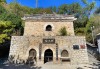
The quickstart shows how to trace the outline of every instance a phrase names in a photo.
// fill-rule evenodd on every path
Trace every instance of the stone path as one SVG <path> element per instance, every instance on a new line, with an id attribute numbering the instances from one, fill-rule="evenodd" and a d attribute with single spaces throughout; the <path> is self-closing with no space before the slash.
<path id="1" fill-rule="evenodd" d="M 67 64 L 53 64 L 52 62 L 48 62 L 50 63 L 47 63 L 41 66 L 42 68 L 40 69 L 76 69 L 73 67 L 69 64 L 65 65 Z"/>
<path id="2" fill-rule="evenodd" d="M 82 64 L 77 65 L 63 64 L 54 64 L 51 62 L 41 65 L 41 69 L 77 69 L 79 67 L 83 69 L 100 69 L 100 62 L 97 60 L 95 60 L 97 59 L 90 54 L 88 54 L 89 58 L 89 64 L 86 64 L 82 65 Z"/>
<path id="3" fill-rule="evenodd" d="M 84 69 L 100 69 L 100 61 L 96 60 L 96 58 L 92 55 L 89 53 L 88 52 L 89 64 L 81 65 L 78 66 L 81 67 Z"/>
<path id="4" fill-rule="evenodd" d="M 64 64 L 53 64 L 47 63 L 49 64 L 45 64 L 41 66 L 41 69 L 75 69 L 79 68 L 82 69 L 80 68 L 85 69 L 99 69 L 98 66 L 88 65 L 90 64 L 80 65 L 76 65 Z"/>

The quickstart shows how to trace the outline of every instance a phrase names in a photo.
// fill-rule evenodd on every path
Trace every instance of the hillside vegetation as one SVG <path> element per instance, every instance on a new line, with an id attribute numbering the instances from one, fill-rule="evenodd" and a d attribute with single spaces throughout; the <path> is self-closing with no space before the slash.
<path id="1" fill-rule="evenodd" d="M 89 3 L 88 2 L 87 0 L 82 0 L 82 1 L 84 4 L 84 6 L 83 6 L 80 4 L 76 2 L 77 3 L 68 4 L 64 4 L 58 7 L 52 6 L 53 7 L 43 8 L 32 8 L 25 6 L 23 6 L 16 2 L 13 2 L 9 4 L 6 3 L 6 0 L 0 0 L 0 45 L 4 44 L 5 43 L 9 42 L 12 35 L 18 35 L 16 36 L 23 35 L 24 23 L 25 22 L 21 20 L 21 16 L 22 17 L 27 14 L 27 15 L 38 14 L 54 14 L 52 13 L 63 14 L 74 15 L 77 19 L 78 20 L 74 21 L 75 34 L 78 35 L 82 36 L 86 36 L 87 41 L 92 42 L 92 33 L 91 35 L 92 30 L 95 31 L 94 33 L 95 35 L 100 32 L 100 27 L 99 29 L 100 23 L 100 8 L 99 6 L 93 14 L 93 11 L 96 6 L 94 5 L 97 3 L 93 2 Z M 91 31 L 91 27 L 94 26 L 96 26 L 92 29 Z"/>

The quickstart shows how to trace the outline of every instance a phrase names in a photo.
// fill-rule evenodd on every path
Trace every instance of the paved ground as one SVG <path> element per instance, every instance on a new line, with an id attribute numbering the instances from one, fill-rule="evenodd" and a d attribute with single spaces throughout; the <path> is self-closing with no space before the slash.
<path id="1" fill-rule="evenodd" d="M 4 65 L 0 65 L 0 69 L 41 69 L 41 67 L 32 66 L 24 65 L 20 65 L 8 64 L 2 64 Z"/>
<path id="2" fill-rule="evenodd" d="M 43 65 L 41 69 L 75 69 L 75 67 L 67 64 L 68 65 L 64 64 L 55 64 L 55 65 L 50 63 L 46 63 L 48 64 Z"/>
<path id="3" fill-rule="evenodd" d="M 0 69 L 77 69 L 78 67 L 82 67 L 84 69 L 100 69 L 100 62 L 95 59 L 96 58 L 91 55 L 92 54 L 87 54 L 89 55 L 89 62 L 91 63 L 84 65 L 77 65 L 63 64 L 54 64 L 51 62 L 41 65 L 36 66 L 24 65 L 17 65 L 4 63 L 2 63 L 6 61 L 2 61 L 0 65 Z"/>
<path id="4" fill-rule="evenodd" d="M 78 69 L 76 68 L 80 67 L 80 69 L 82 68 L 83 69 L 100 69 L 100 62 L 96 60 L 96 58 L 92 56 L 92 55 L 88 53 L 89 59 L 89 64 L 82 65 L 78 64 L 80 65 L 76 65 L 64 64 L 54 64 L 51 62 L 44 64 L 46 65 L 41 65 L 42 68 L 40 69 Z"/>
<path id="5" fill-rule="evenodd" d="M 84 69 L 100 69 L 100 61 L 96 60 L 96 59 L 92 54 L 88 53 L 89 60 L 89 64 L 83 65 L 78 66 L 81 67 Z"/>

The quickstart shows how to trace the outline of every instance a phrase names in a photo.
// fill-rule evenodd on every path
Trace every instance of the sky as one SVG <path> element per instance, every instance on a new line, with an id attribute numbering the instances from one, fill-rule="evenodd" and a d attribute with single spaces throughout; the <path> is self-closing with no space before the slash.
<path id="1" fill-rule="evenodd" d="M 70 4 L 75 2 L 79 2 L 82 6 L 84 4 L 80 1 L 82 0 L 38 0 L 38 7 L 44 7 L 42 8 L 53 6 L 57 6 L 57 7 L 63 4 Z M 27 6 L 32 8 L 36 8 L 36 0 L 17 0 L 18 3 L 24 6 Z M 88 0 L 88 2 L 90 2 L 95 1 L 96 3 L 97 8 L 99 5 L 100 7 L 100 0 Z M 8 5 L 10 2 L 14 2 L 14 0 L 7 0 Z"/>

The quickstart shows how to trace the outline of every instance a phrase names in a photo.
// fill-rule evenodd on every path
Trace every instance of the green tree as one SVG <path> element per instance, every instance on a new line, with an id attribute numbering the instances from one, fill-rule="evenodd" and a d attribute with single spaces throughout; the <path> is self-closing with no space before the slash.
<path id="1" fill-rule="evenodd" d="M 4 7 L 0 5 L 0 16 L 2 13 L 6 13 L 7 12 L 5 8 Z"/>
<path id="2" fill-rule="evenodd" d="M 61 14 L 67 14 L 65 13 L 70 14 L 71 14 L 75 15 L 79 13 L 80 13 L 81 9 L 81 5 L 78 3 L 73 3 L 71 4 L 64 4 L 58 7 L 58 13 Z"/>
<path id="3" fill-rule="evenodd" d="M 83 11 L 83 15 L 85 12 L 85 16 L 86 14 L 89 18 L 90 16 L 92 11 L 95 7 L 95 4 L 97 3 L 93 2 L 89 3 L 87 0 L 82 0 L 82 1 L 85 5 L 85 6 L 82 11 Z"/>
<path id="4" fill-rule="evenodd" d="M 58 13 L 57 12 L 57 7 L 55 6 L 49 8 L 53 11 L 52 12 Z"/>
<path id="5" fill-rule="evenodd" d="M 93 27 L 94 25 L 94 33 L 95 35 L 99 33 L 100 33 L 100 15 L 95 15 L 91 17 L 90 16 L 90 20 L 92 24 Z"/>
<path id="6" fill-rule="evenodd" d="M 6 40 L 10 40 L 10 37 L 12 33 L 14 26 L 10 21 L 0 21 L 0 43 L 2 43 L 6 41 Z"/>
<path id="7" fill-rule="evenodd" d="M 63 27 L 59 30 L 60 36 L 66 36 L 67 34 L 66 27 Z"/>
<path id="8" fill-rule="evenodd" d="M 33 10 L 33 14 L 44 14 L 44 13 L 48 14 L 52 14 L 52 9 L 50 8 L 36 8 Z"/>
<path id="9" fill-rule="evenodd" d="M 42 13 L 51 14 L 53 12 L 51 8 L 30 8 L 26 6 L 22 6 L 16 2 L 14 3 L 10 3 L 9 5 L 11 10 L 10 11 L 11 13 L 15 13 L 14 14 L 19 16 L 22 17 L 27 14 L 27 15 L 36 14 L 44 14 Z"/>
<path id="10" fill-rule="evenodd" d="M 14 14 L 4 13 L 1 15 L 0 16 L 0 20 L 7 21 L 11 21 L 13 25 L 15 25 L 14 29 L 17 35 L 18 35 L 22 34 L 20 32 L 22 28 L 22 21 L 20 17 Z"/>
<path id="11" fill-rule="evenodd" d="M 79 12 L 80 13 L 82 8 L 80 4 L 78 3 L 73 3 L 69 5 L 69 9 L 68 14 L 74 14 L 76 16 L 77 13 L 79 16 Z"/>
<path id="12" fill-rule="evenodd" d="M 88 38 L 87 36 L 88 36 L 88 33 L 90 36 L 91 30 L 90 29 L 92 29 L 90 27 L 91 26 L 91 23 L 90 22 L 91 13 L 93 9 L 95 8 L 95 2 L 91 2 L 90 4 L 87 0 L 82 0 L 83 3 L 84 3 L 84 7 L 82 7 L 80 12 L 78 12 L 78 16 L 76 14 L 77 20 L 76 21 L 74 21 L 74 28 L 75 28 L 75 32 L 76 34 L 86 34 L 86 37 Z M 87 34 L 86 33 L 87 33 Z M 89 41 L 90 41 L 90 40 Z"/>
<path id="13" fill-rule="evenodd" d="M 64 14 L 68 12 L 68 5 L 66 4 L 62 4 L 64 5 L 59 6 L 58 11 L 59 14 Z"/>
<path id="14" fill-rule="evenodd" d="M 80 36 L 85 35 L 85 28 L 83 27 L 79 27 L 81 28 L 76 28 L 75 30 L 75 34 Z"/>
<path id="15" fill-rule="evenodd" d="M 0 3 L 7 3 L 6 0 L 0 0 Z"/>
<path id="16" fill-rule="evenodd" d="M 91 16 L 88 22 L 87 22 L 85 30 L 86 38 L 87 41 L 92 43 L 93 39 L 92 41 L 93 37 L 95 38 L 95 36 L 92 37 L 92 31 L 96 30 L 95 29 L 95 27 L 93 29 L 93 26 L 95 26 L 94 20 L 93 16 L 92 18 Z M 99 26 L 100 26 L 100 25 L 99 24 Z M 96 33 L 96 32 L 95 31 L 95 33 Z"/>
<path id="17" fill-rule="evenodd" d="M 88 42 L 92 42 L 92 35 L 91 32 L 92 34 L 91 26 L 92 28 L 92 24 L 89 20 L 88 22 L 85 29 L 85 33 L 86 39 Z"/>
<path id="18" fill-rule="evenodd" d="M 95 11 L 94 13 L 96 14 L 100 14 L 100 7 L 98 7 Z"/>
<path id="19" fill-rule="evenodd" d="M 10 9 L 10 13 L 14 13 L 13 14 L 21 16 L 21 14 L 20 14 L 22 10 L 22 6 L 19 4 L 15 2 L 14 3 L 10 3 L 9 5 Z M 24 7 L 23 6 L 23 8 L 24 8 Z M 23 11 L 24 11 L 24 10 L 23 9 Z"/>

